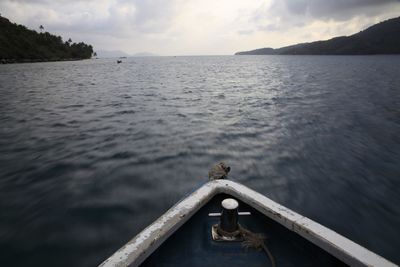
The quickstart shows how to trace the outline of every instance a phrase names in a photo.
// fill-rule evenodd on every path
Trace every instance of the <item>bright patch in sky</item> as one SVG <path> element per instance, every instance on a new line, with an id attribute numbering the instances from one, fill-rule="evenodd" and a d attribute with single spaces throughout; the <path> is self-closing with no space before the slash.
<path id="1" fill-rule="evenodd" d="M 271 0 L 155 0 L 37 0 L 1 0 L 0 5 L 1 14 L 13 21 L 37 30 L 39 25 L 43 25 L 47 31 L 60 35 L 66 40 L 71 37 L 73 41 L 83 41 L 93 45 L 96 50 L 119 50 L 132 54 L 139 52 L 149 52 L 161 55 L 210 55 L 233 54 L 234 52 L 264 47 L 278 47 L 299 43 L 331 38 L 340 35 L 350 35 L 383 20 L 400 15 L 400 2 L 396 0 Z"/>

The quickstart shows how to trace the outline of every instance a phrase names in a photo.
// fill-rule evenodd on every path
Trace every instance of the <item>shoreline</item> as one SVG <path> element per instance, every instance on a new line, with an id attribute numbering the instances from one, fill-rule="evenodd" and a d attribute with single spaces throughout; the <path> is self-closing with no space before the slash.
<path id="1" fill-rule="evenodd" d="M 53 62 L 74 61 L 78 61 L 82 60 L 90 59 L 92 58 L 68 58 L 66 59 L 0 59 L 0 65 L 3 64 L 13 64 L 30 63 L 34 63 Z"/>

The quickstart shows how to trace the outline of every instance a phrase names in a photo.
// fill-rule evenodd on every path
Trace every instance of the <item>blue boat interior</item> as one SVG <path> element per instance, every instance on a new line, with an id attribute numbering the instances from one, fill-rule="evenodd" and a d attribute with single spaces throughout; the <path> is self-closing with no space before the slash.
<path id="1" fill-rule="evenodd" d="M 243 248 L 241 242 L 213 241 L 211 232 L 212 225 L 219 223 L 219 217 L 209 217 L 208 213 L 221 212 L 221 200 L 232 196 L 224 194 L 218 194 L 205 205 L 200 210 L 172 235 L 143 262 L 141 266 L 169 267 L 176 266 L 210 266 L 227 267 L 238 266 L 259 267 L 271 266 L 271 262 L 265 251 L 250 248 L 248 249 Z M 303 266 L 347 266 L 347 265 L 315 245 L 283 226 L 262 214 L 250 206 L 237 199 L 239 203 L 239 212 L 251 212 L 251 216 L 239 216 L 239 224 L 243 227 L 255 233 L 261 233 L 266 236 L 265 243 L 275 259 L 276 267 Z"/>

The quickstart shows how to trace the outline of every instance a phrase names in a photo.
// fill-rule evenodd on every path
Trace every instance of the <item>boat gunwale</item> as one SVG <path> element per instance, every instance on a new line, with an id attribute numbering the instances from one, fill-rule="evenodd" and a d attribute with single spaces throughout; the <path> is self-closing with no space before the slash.
<path id="1" fill-rule="evenodd" d="M 298 234 L 309 241 L 350 266 L 374 266 L 391 267 L 398 266 L 393 263 L 326 227 L 279 204 L 259 193 L 239 183 L 229 180 L 214 180 L 206 183 L 188 196 L 177 203 L 150 225 L 138 234 L 126 244 L 100 265 L 100 267 L 121 266 L 138 266 L 162 244 L 167 239 L 199 210 L 215 196 L 222 193 L 231 195 L 251 206 L 264 215 L 284 226 L 288 229 Z"/>

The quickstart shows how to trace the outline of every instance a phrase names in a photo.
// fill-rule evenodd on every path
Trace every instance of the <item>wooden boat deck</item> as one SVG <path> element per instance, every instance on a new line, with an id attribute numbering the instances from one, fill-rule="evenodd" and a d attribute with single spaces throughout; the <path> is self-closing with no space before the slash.
<path id="1" fill-rule="evenodd" d="M 161 267 L 180 266 L 216 266 L 220 267 L 243 266 L 255 267 L 260 266 L 271 266 L 269 258 L 262 250 L 260 251 L 250 248 L 246 250 L 241 246 L 241 242 L 216 242 L 212 240 L 211 233 L 211 226 L 219 222 L 219 217 L 209 217 L 208 214 L 221 211 L 221 202 L 223 199 L 231 196 L 224 194 L 218 194 L 195 214 L 195 215 L 180 228 L 167 240 L 148 258 L 143 262 L 141 266 L 157 266 Z M 246 216 L 240 216 L 239 223 L 244 227 L 255 233 L 262 233 L 268 237 L 265 242 L 275 259 L 277 267 L 304 266 L 348 266 L 315 245 L 283 226 L 267 217 L 243 202 L 239 201 L 239 211 L 250 211 L 252 215 Z"/>
<path id="2" fill-rule="evenodd" d="M 261 232 L 268 236 L 267 244 L 280 266 L 342 266 L 346 264 L 352 266 L 366 266 L 393 267 L 398 266 L 329 229 L 307 218 L 238 183 L 227 180 L 214 180 L 205 184 L 179 202 L 101 264 L 100 267 L 117 266 L 174 266 L 258 266 L 262 261 L 262 266 L 268 266 L 269 262 L 264 255 L 256 251 L 244 252 L 239 243 L 226 246 L 209 242 L 211 225 L 217 222 L 218 218 L 213 217 L 209 218 L 207 213 L 220 211 L 220 200 L 228 195 L 240 201 L 242 211 L 250 211 L 253 215 L 246 218 L 240 218 L 241 224 L 253 232 Z"/>

